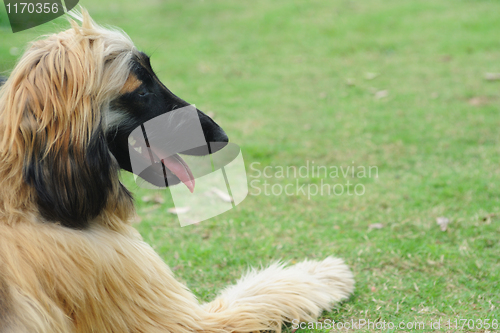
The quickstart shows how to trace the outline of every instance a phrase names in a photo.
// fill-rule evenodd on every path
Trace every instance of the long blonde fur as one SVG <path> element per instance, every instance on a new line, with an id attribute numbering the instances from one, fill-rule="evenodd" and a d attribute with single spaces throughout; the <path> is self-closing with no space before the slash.
<path id="1" fill-rule="evenodd" d="M 85 195 L 84 184 L 79 184 L 73 173 L 75 166 L 64 161 L 70 153 L 77 163 L 84 163 L 89 143 L 99 130 L 112 99 L 116 97 L 129 76 L 130 59 L 137 50 L 125 33 L 98 27 L 83 10 L 81 26 L 73 21 L 71 29 L 34 42 L 22 57 L 0 92 L 0 333 L 24 333 L 199 332 L 255 332 L 263 330 L 280 331 L 283 322 L 295 320 L 312 320 L 335 303 L 349 296 L 353 289 L 353 278 L 347 266 L 339 259 L 328 258 L 322 261 L 308 261 L 289 267 L 276 263 L 261 271 L 253 270 L 209 304 L 200 305 L 189 289 L 174 278 L 170 269 L 129 223 L 135 212 L 130 197 L 119 181 L 116 169 L 109 198 L 88 229 L 76 230 L 45 220 L 37 206 L 35 189 L 26 179 L 27 165 L 36 165 L 36 157 L 46 162 L 56 158 L 62 166 L 51 174 L 51 170 L 39 171 L 46 177 L 57 177 L 59 171 Z M 66 195 L 67 188 L 61 188 L 61 197 Z"/>

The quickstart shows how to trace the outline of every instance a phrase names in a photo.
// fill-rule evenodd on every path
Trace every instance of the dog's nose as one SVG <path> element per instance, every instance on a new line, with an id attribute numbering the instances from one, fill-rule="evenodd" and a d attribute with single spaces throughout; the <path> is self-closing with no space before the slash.
<path id="1" fill-rule="evenodd" d="M 230 141 L 229 140 L 227 134 L 219 127 L 215 134 L 214 132 L 213 140 L 208 141 L 210 142 L 222 142 L 226 143 Z"/>
<path id="2" fill-rule="evenodd" d="M 229 141 L 228 137 L 222 128 L 213 120 L 208 116 L 201 111 L 197 110 L 200 121 L 205 138 L 206 142 L 217 142 L 226 143 Z"/>
<path id="3" fill-rule="evenodd" d="M 225 147 L 228 143 L 229 141 L 228 137 L 224 131 L 219 127 L 218 131 L 215 135 L 213 141 L 206 141 L 210 143 L 209 144 L 210 154 L 214 153 L 220 150 Z"/>
<path id="4" fill-rule="evenodd" d="M 220 126 L 208 116 L 201 111 L 197 109 L 204 137 L 207 145 L 183 151 L 182 154 L 188 155 L 201 156 L 214 153 L 220 150 L 226 146 L 229 141 L 228 136 Z"/>

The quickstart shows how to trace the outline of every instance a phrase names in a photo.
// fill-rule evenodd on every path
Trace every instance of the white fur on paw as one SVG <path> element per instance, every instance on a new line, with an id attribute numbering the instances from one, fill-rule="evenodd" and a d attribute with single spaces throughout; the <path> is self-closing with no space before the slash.
<path id="1" fill-rule="evenodd" d="M 337 302 L 348 297 L 354 290 L 354 280 L 353 275 L 349 268 L 342 259 L 330 257 L 328 257 L 321 261 L 317 261 L 307 260 L 296 264 L 293 268 L 306 271 L 319 281 L 324 284 L 324 291 L 330 294 L 332 298 L 332 302 Z"/>

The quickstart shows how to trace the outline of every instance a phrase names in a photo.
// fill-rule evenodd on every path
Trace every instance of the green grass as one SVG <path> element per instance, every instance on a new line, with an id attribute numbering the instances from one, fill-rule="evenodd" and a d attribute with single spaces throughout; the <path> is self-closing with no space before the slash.
<path id="1" fill-rule="evenodd" d="M 180 228 L 175 216 L 166 212 L 173 205 L 168 191 L 159 192 L 166 202 L 160 205 L 141 199 L 153 191 L 138 188 L 126 173 L 122 177 L 135 194 L 141 222 L 136 225 L 144 237 L 203 302 L 211 299 L 221 288 L 234 281 L 249 267 L 282 258 L 291 262 L 334 255 L 344 258 L 356 276 L 356 293 L 322 318 L 340 321 L 360 320 L 398 322 L 442 320 L 442 332 L 448 319 L 500 319 L 500 223 L 500 81 L 485 81 L 485 72 L 500 72 L 500 3 L 496 1 L 468 0 L 263 1 L 239 2 L 225 0 L 205 1 L 109 1 L 81 0 L 98 22 L 123 28 L 141 49 L 151 54 L 153 66 L 169 88 L 204 111 L 212 112 L 234 142 L 241 146 L 249 175 L 255 175 L 249 165 L 260 161 L 260 171 L 266 166 L 304 166 L 308 161 L 323 166 L 377 166 L 378 178 L 323 178 L 323 182 L 363 184 L 365 195 L 315 196 L 251 195 L 235 209 L 201 224 Z M 0 71 L 8 71 L 27 41 L 66 25 L 61 20 L 14 35 L 0 23 Z M 295 184 L 297 178 L 258 178 L 254 179 L 280 185 Z M 444 233 L 436 223 L 436 217 L 447 216 L 451 221 Z M 301 184 L 321 184 L 321 177 L 298 179 Z M 388 96 L 376 99 L 377 92 L 387 90 Z M 368 227 L 381 222 L 381 230 Z"/>

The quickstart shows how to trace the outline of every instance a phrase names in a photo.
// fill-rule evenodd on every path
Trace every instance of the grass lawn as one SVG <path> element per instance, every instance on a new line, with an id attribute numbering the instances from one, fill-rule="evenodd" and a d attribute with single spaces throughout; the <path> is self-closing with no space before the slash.
<path id="1" fill-rule="evenodd" d="M 144 237 L 203 302 L 211 300 L 222 287 L 234 282 L 250 265 L 261 265 L 281 258 L 292 263 L 307 258 L 342 257 L 351 266 L 356 278 L 356 293 L 321 318 L 342 322 L 366 320 L 398 324 L 424 322 L 426 331 L 431 331 L 430 322 L 442 321 L 440 331 L 473 331 L 487 319 L 500 321 L 500 112 L 500 80 L 485 80 L 486 73 L 500 73 L 500 2 L 483 0 L 429 0 L 235 1 L 223 0 L 207 1 L 181 0 L 109 1 L 83 0 L 79 3 L 87 8 L 97 22 L 121 27 L 130 35 L 140 49 L 152 55 L 152 64 L 165 84 L 178 95 L 207 112 L 226 130 L 232 142 L 241 145 L 251 186 L 248 198 L 233 210 L 202 223 L 181 228 L 175 216 L 166 212 L 173 204 L 168 190 L 158 192 L 138 188 L 129 174 L 123 174 L 123 180 L 135 194 L 140 221 L 136 226 Z M 13 35 L 2 23 L 0 30 L 0 72 L 12 68 L 27 40 L 66 25 L 62 20 Z M 325 183 L 343 194 L 312 195 Z M 450 220 L 444 232 L 436 222 L 440 216 Z M 329 172 L 312 175 L 312 165 L 325 167 Z M 305 170 L 309 164 L 308 177 L 294 176 L 292 170 Z M 279 173 L 280 168 L 290 171 L 286 178 Z M 462 330 L 460 319 L 471 319 Z M 289 195 L 279 192 L 287 186 Z M 149 200 L 156 195 L 162 200 Z"/>

